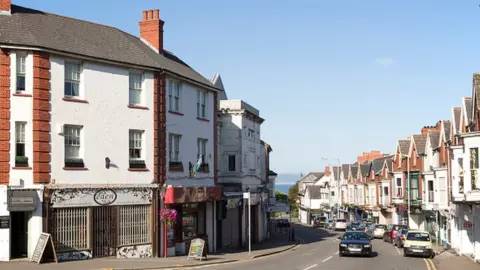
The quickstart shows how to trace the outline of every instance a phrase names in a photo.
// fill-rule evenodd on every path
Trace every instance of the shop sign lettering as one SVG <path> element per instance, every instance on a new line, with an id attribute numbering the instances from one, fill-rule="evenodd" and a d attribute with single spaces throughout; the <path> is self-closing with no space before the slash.
<path id="1" fill-rule="evenodd" d="M 94 195 L 94 200 L 97 204 L 102 205 L 104 206 L 109 205 L 115 202 L 117 198 L 117 195 L 114 190 L 110 189 L 104 189 L 97 191 Z"/>
<path id="2" fill-rule="evenodd" d="M 468 221 L 464 221 L 464 228 L 472 228 L 473 226 L 472 227 L 472 222 Z"/>

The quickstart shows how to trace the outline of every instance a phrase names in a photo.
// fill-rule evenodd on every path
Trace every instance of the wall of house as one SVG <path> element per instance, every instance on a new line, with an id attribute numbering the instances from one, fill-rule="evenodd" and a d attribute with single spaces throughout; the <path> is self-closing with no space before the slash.
<path id="1" fill-rule="evenodd" d="M 129 69 L 122 67 L 105 65 L 91 62 L 83 61 L 80 89 L 80 97 L 85 102 L 68 102 L 64 100 L 64 68 L 65 58 L 57 56 L 51 56 L 51 96 L 52 150 L 52 179 L 57 184 L 90 184 L 107 183 L 111 184 L 136 183 L 151 183 L 153 178 L 153 115 L 153 74 L 149 72 L 144 72 L 143 97 L 144 105 L 148 109 L 132 109 L 128 107 L 129 99 Z M 81 138 L 81 151 L 85 166 L 89 170 L 73 171 L 64 169 L 64 137 L 61 133 L 61 126 L 67 124 L 82 125 Z M 129 172 L 129 129 L 144 130 L 143 143 L 145 151 L 142 151 L 148 172 Z M 112 166 L 109 170 L 105 168 L 105 157 L 110 158 Z"/>
<path id="2" fill-rule="evenodd" d="M 168 112 L 166 117 L 167 143 L 167 167 L 169 163 L 169 134 L 174 134 L 181 135 L 179 154 L 179 158 L 183 164 L 183 171 L 175 171 L 167 170 L 167 185 L 178 186 L 205 185 L 214 185 L 214 170 L 215 166 L 214 161 L 214 137 L 216 134 L 214 132 L 214 117 L 216 105 L 214 101 L 214 96 L 212 92 L 208 92 L 206 104 L 207 108 L 207 115 L 206 119 L 197 119 L 197 92 L 202 89 L 185 82 L 182 83 L 180 98 L 180 114 L 176 113 Z M 209 173 L 198 172 L 196 177 L 190 177 L 189 164 L 190 161 L 194 167 L 197 162 L 197 142 L 198 138 L 207 139 L 206 159 L 202 162 L 209 164 Z M 167 109 L 168 107 L 168 91 L 166 91 L 167 99 Z M 172 79 L 167 77 L 167 80 Z"/>

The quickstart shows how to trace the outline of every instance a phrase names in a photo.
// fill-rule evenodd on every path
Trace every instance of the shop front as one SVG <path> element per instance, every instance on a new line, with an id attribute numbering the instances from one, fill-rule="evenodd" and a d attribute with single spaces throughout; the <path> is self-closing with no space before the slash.
<path id="1" fill-rule="evenodd" d="M 242 224 L 243 202 L 243 196 L 242 192 L 230 192 L 224 194 L 226 202 L 224 203 L 224 207 L 226 207 L 226 216 L 221 222 L 221 248 L 237 248 L 241 247 L 242 231 Z"/>
<path id="2" fill-rule="evenodd" d="M 32 255 L 39 236 L 42 231 L 42 191 L 37 189 L 12 189 L 7 186 L 3 186 L 0 193 L 5 196 L 0 197 L 0 226 L 0 243 L 2 247 L 0 250 L 0 261 L 8 261 L 12 259 L 18 259 L 27 258 Z"/>
<path id="3" fill-rule="evenodd" d="M 47 212 L 45 223 L 47 232 L 51 233 L 59 261 L 77 260 L 93 258 L 109 257 L 124 258 L 145 258 L 152 257 L 156 249 L 156 236 L 154 227 L 158 220 L 156 197 L 156 185 L 146 185 L 124 186 L 123 185 L 86 187 L 64 186 L 48 186 L 44 194 L 44 201 Z"/>
<path id="4" fill-rule="evenodd" d="M 168 187 L 165 192 L 164 199 L 164 209 L 173 210 L 176 214 L 176 220 L 170 223 L 166 222 L 162 222 L 165 234 L 163 237 L 164 241 L 163 244 L 167 247 L 165 256 L 177 256 L 187 254 L 192 239 L 201 238 L 205 240 L 208 251 L 215 252 L 216 234 L 216 202 L 222 200 L 222 191 L 221 187 Z"/>

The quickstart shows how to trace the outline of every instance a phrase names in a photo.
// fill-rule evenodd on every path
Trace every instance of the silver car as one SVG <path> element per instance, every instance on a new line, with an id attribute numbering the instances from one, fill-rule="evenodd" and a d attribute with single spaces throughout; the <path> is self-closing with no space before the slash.
<path id="1" fill-rule="evenodd" d="M 373 240 L 373 238 L 382 239 L 387 227 L 387 225 L 381 224 L 372 224 L 367 232 L 370 236 Z"/>

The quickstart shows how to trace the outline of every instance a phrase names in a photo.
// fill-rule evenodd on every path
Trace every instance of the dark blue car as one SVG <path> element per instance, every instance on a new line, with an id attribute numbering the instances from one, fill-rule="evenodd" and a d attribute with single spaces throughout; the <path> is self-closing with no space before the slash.
<path id="1" fill-rule="evenodd" d="M 340 241 L 339 246 L 339 256 L 341 257 L 347 255 L 356 255 L 372 257 L 372 246 L 371 241 L 369 236 L 366 232 L 358 231 L 347 231 L 343 236 L 339 237 Z"/>

